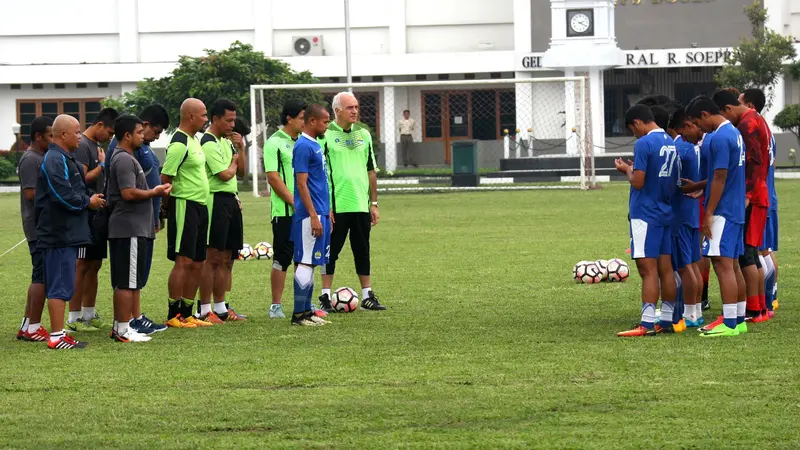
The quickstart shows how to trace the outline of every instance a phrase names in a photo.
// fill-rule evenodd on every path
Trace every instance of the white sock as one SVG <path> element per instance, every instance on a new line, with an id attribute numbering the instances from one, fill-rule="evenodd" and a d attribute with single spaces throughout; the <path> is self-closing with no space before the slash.
<path id="1" fill-rule="evenodd" d="M 214 302 L 213 305 L 213 309 L 216 314 L 222 314 L 227 313 L 227 309 L 225 301 L 221 301 L 223 302 Z M 202 309 L 202 304 L 201 307 Z"/>
<path id="2" fill-rule="evenodd" d="M 767 257 L 761 257 L 762 259 L 762 266 L 764 266 L 765 272 L 765 278 L 767 278 L 771 276 L 774 272 L 774 265 L 772 261 L 772 259 L 770 255 L 765 256 Z"/>
<path id="3" fill-rule="evenodd" d="M 684 312 L 683 316 L 686 320 L 695 321 L 697 320 L 697 316 L 696 307 L 698 305 L 691 304 L 693 305 L 685 304 L 684 307 Z"/>
<path id="4" fill-rule="evenodd" d="M 82 313 L 82 317 L 84 321 L 88 321 L 95 317 L 95 307 L 82 307 L 81 309 Z"/>
<path id="5" fill-rule="evenodd" d="M 746 301 L 741 301 L 736 303 L 736 311 L 737 317 L 741 317 L 745 316 L 746 312 Z"/>
<path id="6" fill-rule="evenodd" d="M 81 318 L 81 311 L 69 311 L 68 319 L 68 323 L 74 323 Z"/>
<path id="7" fill-rule="evenodd" d="M 141 315 L 135 319 L 138 320 L 140 321 L 143 320 L 143 316 L 144 318 L 143 314 Z"/>
<path id="8" fill-rule="evenodd" d="M 364 287 L 366 288 L 362 288 L 362 299 L 366 299 L 368 297 L 371 290 L 371 287 Z"/>
<path id="9" fill-rule="evenodd" d="M 323 288 L 321 294 L 322 296 L 327 295 L 330 300 L 331 297 L 331 289 L 327 289 Z"/>
<path id="10" fill-rule="evenodd" d="M 22 323 L 20 327 L 20 330 L 24 331 L 27 330 L 27 329 L 29 325 L 29 319 L 28 317 L 24 317 Z"/>
<path id="11" fill-rule="evenodd" d="M 120 321 L 116 323 L 116 330 L 119 335 L 124 335 L 128 330 L 129 326 L 129 322 L 124 321 Z"/>
<path id="12" fill-rule="evenodd" d="M 63 338 L 65 334 L 63 330 L 60 331 L 51 333 L 50 336 L 50 342 L 57 342 L 62 338 Z"/>
<path id="13" fill-rule="evenodd" d="M 200 307 L 200 316 L 204 316 L 208 314 L 212 311 L 211 307 L 211 303 L 203 304 L 201 302 Z"/>
<path id="14" fill-rule="evenodd" d="M 672 323 L 674 310 L 675 302 L 666 302 L 662 300 L 661 305 L 661 311 L 660 309 L 661 314 L 660 321 L 663 323 Z"/>
<path id="15" fill-rule="evenodd" d="M 27 329 L 28 333 L 32 333 L 30 334 L 37 332 L 40 327 L 41 329 L 41 325 L 40 323 L 36 323 L 34 324 L 29 324 Z"/>

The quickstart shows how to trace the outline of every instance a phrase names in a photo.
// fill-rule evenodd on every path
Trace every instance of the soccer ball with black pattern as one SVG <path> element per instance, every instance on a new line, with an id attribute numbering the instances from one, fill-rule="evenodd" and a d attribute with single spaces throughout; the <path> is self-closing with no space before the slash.
<path id="1" fill-rule="evenodd" d="M 603 259 L 598 260 L 594 262 L 600 270 L 601 276 L 601 280 L 607 280 L 608 276 L 608 261 Z"/>
<path id="2" fill-rule="evenodd" d="M 624 261 L 618 258 L 613 259 L 608 261 L 607 272 L 608 270 L 608 275 L 607 279 L 611 282 L 624 282 L 629 277 L 630 271 L 628 264 Z"/>
<path id="3" fill-rule="evenodd" d="M 596 263 L 589 261 L 580 261 L 573 267 L 573 278 L 576 282 L 586 284 L 593 284 L 601 282 L 601 273 Z"/>
<path id="4" fill-rule="evenodd" d="M 359 300 L 356 291 L 348 287 L 343 287 L 335 290 L 332 295 L 331 305 L 336 312 L 353 312 L 358 308 Z"/>
<path id="5" fill-rule="evenodd" d="M 274 254 L 273 248 L 271 244 L 267 242 L 259 242 L 253 249 L 254 256 L 258 260 L 267 260 L 272 258 Z"/>
<path id="6" fill-rule="evenodd" d="M 240 251 L 239 250 L 238 260 L 243 261 L 247 261 L 253 258 L 254 257 L 254 253 L 253 249 L 249 244 L 245 243 Z"/>

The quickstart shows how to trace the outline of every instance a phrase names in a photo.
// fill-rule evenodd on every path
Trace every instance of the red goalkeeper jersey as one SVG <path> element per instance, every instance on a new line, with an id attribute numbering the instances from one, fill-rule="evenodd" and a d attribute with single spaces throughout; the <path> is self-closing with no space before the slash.
<path id="1" fill-rule="evenodd" d="M 746 188 L 746 197 L 754 206 L 769 207 L 769 194 L 766 181 L 771 158 L 769 154 L 770 142 L 769 130 L 765 120 L 754 110 L 750 109 L 741 116 L 737 127 L 743 138 L 746 150 L 745 172 Z"/>

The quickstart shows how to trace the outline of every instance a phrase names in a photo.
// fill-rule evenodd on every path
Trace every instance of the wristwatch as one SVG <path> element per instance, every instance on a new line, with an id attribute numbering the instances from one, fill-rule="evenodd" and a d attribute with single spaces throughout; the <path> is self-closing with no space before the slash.
<path id="1" fill-rule="evenodd" d="M 373 201 L 372 203 L 371 201 L 371 206 L 373 206 L 378 207 L 378 203 L 377 201 Z"/>

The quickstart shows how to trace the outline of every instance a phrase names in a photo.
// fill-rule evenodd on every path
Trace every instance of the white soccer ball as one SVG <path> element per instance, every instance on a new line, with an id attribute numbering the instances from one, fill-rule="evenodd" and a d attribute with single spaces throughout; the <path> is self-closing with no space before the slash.
<path id="1" fill-rule="evenodd" d="M 354 312 L 358 307 L 358 302 L 359 300 L 356 291 L 348 287 L 343 287 L 333 291 L 331 302 L 333 309 L 338 312 Z"/>
<path id="2" fill-rule="evenodd" d="M 245 243 L 240 251 L 239 250 L 238 260 L 244 261 L 248 261 L 254 257 L 254 254 L 253 249 L 249 244 Z"/>
<path id="3" fill-rule="evenodd" d="M 596 263 L 587 261 L 582 261 L 575 265 L 573 272 L 573 277 L 576 282 L 586 284 L 593 284 L 601 282 L 601 273 Z"/>
<path id="4" fill-rule="evenodd" d="M 623 260 L 618 258 L 613 259 L 608 261 L 607 271 L 608 273 L 607 279 L 611 282 L 624 282 L 629 277 L 630 271 L 629 265 Z"/>
<path id="5" fill-rule="evenodd" d="M 606 280 L 608 277 L 608 261 L 603 259 L 598 260 L 594 262 L 600 270 L 601 276 L 601 280 Z"/>
<path id="6" fill-rule="evenodd" d="M 271 244 L 267 242 L 260 242 L 253 248 L 253 252 L 256 259 L 261 260 L 267 260 L 272 258 L 274 254 L 273 248 Z"/>

